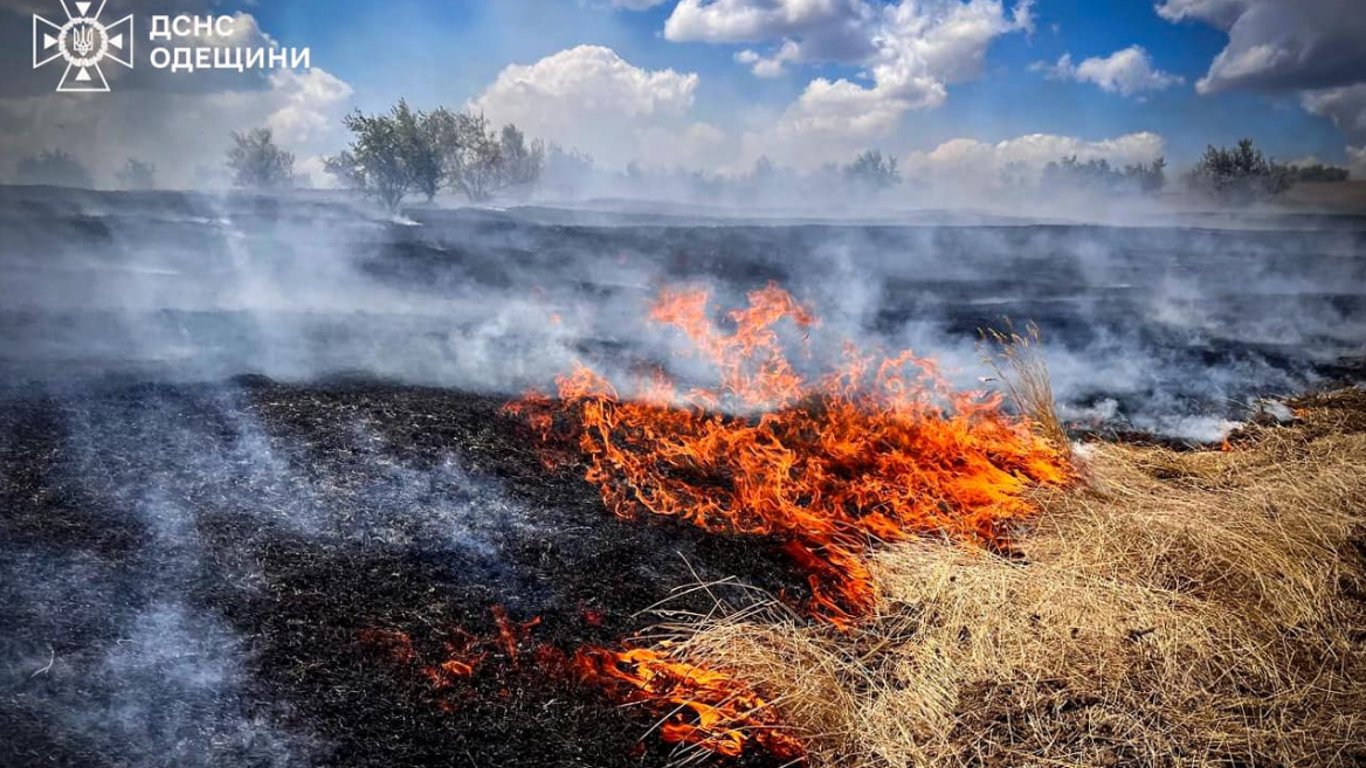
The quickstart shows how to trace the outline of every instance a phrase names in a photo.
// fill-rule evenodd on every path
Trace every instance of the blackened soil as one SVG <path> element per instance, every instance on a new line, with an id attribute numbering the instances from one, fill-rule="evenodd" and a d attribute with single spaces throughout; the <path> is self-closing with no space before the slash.
<path id="1" fill-rule="evenodd" d="M 504 401 L 454 392 L 351 382 L 299 388 L 254 378 L 225 387 L 135 386 L 0 403 L 0 710 L 7 765 L 123 765 L 588 766 L 663 765 L 672 749 L 643 734 L 651 721 L 606 702 L 555 661 L 582 644 L 612 644 L 660 620 L 652 607 L 705 612 L 714 604 L 706 594 L 673 592 L 700 580 L 731 579 L 799 596 L 801 579 L 771 544 L 707 535 L 665 520 L 622 521 L 609 514 L 576 466 L 547 471 L 535 440 L 519 423 L 499 413 Z M 494 637 L 493 606 L 504 606 L 514 621 L 541 620 L 528 631 L 516 660 L 492 645 L 474 675 L 435 687 L 419 667 L 444 660 L 443 642 L 463 632 Z M 402 631 L 420 659 L 398 659 L 366 630 Z M 148 616 L 178 616 L 169 630 L 147 636 Z M 131 678 L 124 657 L 150 658 L 137 643 L 158 646 L 154 663 L 138 663 Z"/>

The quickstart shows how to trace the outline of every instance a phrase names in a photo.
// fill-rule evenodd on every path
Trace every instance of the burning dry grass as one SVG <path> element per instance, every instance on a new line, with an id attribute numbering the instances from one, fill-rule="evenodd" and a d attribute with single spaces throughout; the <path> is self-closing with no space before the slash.
<path id="1" fill-rule="evenodd" d="M 783 721 L 803 734 L 812 766 L 1355 765 L 1366 759 L 1366 628 L 1360 532 L 1366 499 L 1366 433 L 1350 429 L 1366 410 L 1366 395 L 1352 392 L 1310 404 L 1295 427 L 1253 430 L 1229 451 L 1176 453 L 1162 448 L 1096 444 L 1085 450 L 1092 480 L 1088 488 L 1041 491 L 1038 522 L 1016 540 L 1020 559 L 940 542 L 916 541 L 887 546 L 870 557 L 880 597 L 875 618 L 844 634 L 781 615 L 713 620 L 674 629 L 674 656 L 721 666 L 770 696 Z"/>
<path id="2" fill-rule="evenodd" d="M 669 628 L 657 646 L 589 650 L 583 676 L 660 719 L 664 739 L 700 753 L 736 755 L 751 748 L 820 766 L 1348 765 L 1366 759 L 1366 640 L 1359 531 L 1366 494 L 1366 431 L 1352 428 L 1361 393 L 1303 410 L 1297 427 L 1251 429 L 1222 451 L 1176 453 L 1165 448 L 1099 444 L 1074 452 L 1056 414 L 1035 331 L 987 336 L 999 349 L 992 365 L 1022 415 L 1011 416 L 995 397 L 951 391 L 929 361 L 906 354 L 881 359 L 851 351 L 846 366 L 814 382 L 797 375 L 774 328 L 784 321 L 805 332 L 818 320 L 784 291 L 770 284 L 728 315 L 733 333 L 712 322 L 704 292 L 664 292 L 651 316 L 680 330 L 720 371 L 722 387 L 679 392 L 661 373 L 632 401 L 587 368 L 561 379 L 558 402 L 536 395 L 512 406 L 549 440 L 573 440 L 608 507 L 624 518 L 647 513 L 680 519 L 706 530 L 776 538 L 809 576 L 811 595 L 798 616 L 788 603 Z"/>

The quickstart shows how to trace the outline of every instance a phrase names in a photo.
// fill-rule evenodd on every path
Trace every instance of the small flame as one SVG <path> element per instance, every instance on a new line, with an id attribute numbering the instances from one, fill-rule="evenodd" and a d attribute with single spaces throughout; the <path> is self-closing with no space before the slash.
<path id="1" fill-rule="evenodd" d="M 653 714 L 665 718 L 659 728 L 665 742 L 687 744 L 730 757 L 740 756 L 748 743 L 754 743 L 780 759 L 799 759 L 805 754 L 805 747 L 799 739 L 782 728 L 770 704 L 738 679 L 722 671 L 675 660 L 657 650 L 632 648 L 621 651 L 589 647 L 580 650 L 574 657 L 574 665 L 586 681 L 599 685 L 623 703 L 645 705 Z"/>

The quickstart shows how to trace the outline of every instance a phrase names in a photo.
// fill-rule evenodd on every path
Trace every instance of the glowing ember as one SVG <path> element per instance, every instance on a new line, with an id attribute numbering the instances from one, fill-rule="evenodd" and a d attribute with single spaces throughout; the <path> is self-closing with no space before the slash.
<path id="1" fill-rule="evenodd" d="M 1022 420 L 1003 412 L 998 396 L 953 392 L 929 361 L 906 352 L 879 360 L 848 346 L 844 366 L 814 382 L 802 378 L 787 358 L 776 326 L 787 320 L 806 333 L 818 320 L 781 288 L 771 285 L 749 294 L 749 307 L 728 314 L 735 331 L 726 334 L 710 320 L 704 291 L 663 291 L 651 313 L 652 320 L 679 328 L 720 373 L 721 387 L 680 392 L 662 373 L 643 383 L 637 399 L 624 400 L 608 380 L 583 367 L 559 379 L 559 402 L 534 394 L 508 407 L 547 437 L 570 436 L 588 460 L 587 479 L 598 486 L 609 509 L 626 518 L 643 512 L 676 517 L 707 530 L 774 536 L 808 573 L 811 613 L 843 628 L 873 610 L 877 594 L 863 557 L 871 543 L 936 532 L 993 546 L 1004 544 L 1006 523 L 1034 513 L 1023 492 L 1033 483 L 1061 483 L 1069 477 L 1064 458 Z"/>
<path id="2" fill-rule="evenodd" d="M 721 671 L 676 661 L 657 651 L 639 648 L 619 652 L 597 648 L 584 648 L 575 655 L 574 664 L 586 680 L 602 687 L 623 703 L 644 705 L 655 715 L 664 718 L 660 726 L 661 736 L 666 742 L 688 744 L 731 757 L 740 756 L 747 744 L 754 743 L 781 759 L 798 759 L 806 752 L 800 740 L 783 730 L 768 702 L 735 678 Z"/>
<path id="3" fill-rule="evenodd" d="M 492 655 L 498 656 L 502 665 L 516 667 L 526 649 L 530 648 L 537 667 L 547 672 L 556 671 L 565 666 L 564 654 L 551 647 L 530 641 L 531 632 L 541 621 L 537 616 L 525 622 L 518 622 L 510 618 L 502 605 L 490 608 L 497 631 L 496 636 L 479 636 L 456 627 L 446 630 L 441 661 L 431 661 L 417 652 L 409 635 L 399 630 L 372 628 L 360 632 L 361 642 L 383 653 L 394 663 L 415 666 L 436 691 L 453 687 L 459 680 L 471 678 Z"/>

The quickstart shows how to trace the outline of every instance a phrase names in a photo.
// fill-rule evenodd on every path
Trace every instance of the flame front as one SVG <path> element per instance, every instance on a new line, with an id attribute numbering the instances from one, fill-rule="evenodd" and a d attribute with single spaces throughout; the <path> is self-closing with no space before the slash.
<path id="1" fill-rule="evenodd" d="M 1005 413 L 997 396 L 952 391 L 931 361 L 906 353 L 880 359 L 847 345 L 843 366 L 813 382 L 803 377 L 785 354 L 779 326 L 786 320 L 805 336 L 818 324 L 815 315 L 773 284 L 749 294 L 747 307 L 728 314 L 735 330 L 725 333 L 709 318 L 706 292 L 664 290 L 651 311 L 651 320 L 678 328 L 718 371 L 721 386 L 681 391 L 661 372 L 641 383 L 635 396 L 625 400 L 608 380 L 584 366 L 558 380 L 559 401 L 534 393 L 508 406 L 553 445 L 568 436 L 587 460 L 586 476 L 613 512 L 625 519 L 647 513 L 677 518 L 708 531 L 773 537 L 807 574 L 810 614 L 843 630 L 874 611 L 878 592 L 865 556 L 873 543 L 932 533 L 998 548 L 1006 543 L 1007 524 L 1035 513 L 1024 494 L 1031 484 L 1061 484 L 1070 477 L 1065 457 L 1023 420 Z M 735 757 L 751 742 L 778 756 L 795 759 L 805 754 L 801 741 L 783 729 L 770 704 L 732 675 L 675 657 L 669 650 L 584 648 L 574 659 L 581 676 L 625 703 L 641 704 L 661 718 L 662 738 Z"/>
<path id="2" fill-rule="evenodd" d="M 642 383 L 638 397 L 624 400 L 610 382 L 584 366 L 558 380 L 559 402 L 534 395 L 510 406 L 547 437 L 559 430 L 575 438 L 589 465 L 585 477 L 599 488 L 607 506 L 617 515 L 631 518 L 643 512 L 679 518 L 706 530 L 776 537 L 808 575 L 810 613 L 844 629 L 873 610 L 877 595 L 864 556 L 871 544 L 932 532 L 996 547 L 1005 543 L 1006 525 L 1035 511 L 1023 494 L 1031 483 L 1063 483 L 1069 476 L 1064 457 L 1023 421 L 1004 412 L 997 396 L 952 391 L 931 361 L 906 353 L 878 359 L 847 345 L 844 365 L 814 382 L 802 378 L 786 356 L 777 326 L 787 320 L 805 334 L 818 323 L 813 313 L 773 284 L 749 294 L 749 306 L 729 313 L 735 331 L 726 334 L 709 319 L 706 292 L 664 290 L 651 311 L 651 320 L 678 327 L 719 372 L 721 386 L 680 391 L 661 373 Z"/>

